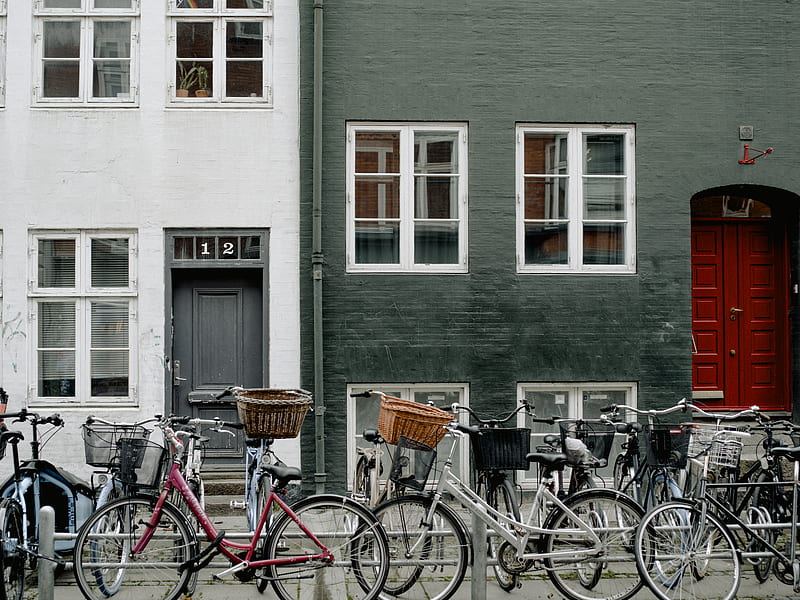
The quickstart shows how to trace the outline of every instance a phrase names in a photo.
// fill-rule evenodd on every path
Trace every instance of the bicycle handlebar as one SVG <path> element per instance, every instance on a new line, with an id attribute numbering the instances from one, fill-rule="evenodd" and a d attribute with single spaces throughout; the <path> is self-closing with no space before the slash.
<path id="1" fill-rule="evenodd" d="M 0 414 L 0 420 L 12 420 L 12 422 L 20 422 L 29 421 L 33 425 L 37 425 L 50 424 L 56 427 L 62 427 L 64 422 L 59 413 L 55 413 L 46 417 L 41 417 L 41 415 L 37 413 L 31 412 L 23 408 L 22 410 L 11 413 L 4 413 Z"/>
<path id="2" fill-rule="evenodd" d="M 769 416 L 762 413 L 757 405 L 753 405 L 747 409 L 732 414 L 728 413 L 711 413 L 694 404 L 683 398 L 675 406 L 665 409 L 652 409 L 646 410 L 626 405 L 620 405 L 614 404 L 601 408 L 601 412 L 610 412 L 616 414 L 620 409 L 629 410 L 637 414 L 641 414 L 651 416 L 659 416 L 668 414 L 678 411 L 686 412 L 687 410 L 694 411 L 703 416 L 719 421 L 736 419 L 747 416 L 752 416 L 769 420 Z"/>
<path id="3" fill-rule="evenodd" d="M 468 406 L 461 405 L 457 403 L 453 403 L 450 408 L 452 412 L 456 413 L 460 410 L 466 411 L 471 416 L 481 425 L 488 426 L 496 426 L 508 422 L 523 409 L 527 412 L 530 408 L 530 405 L 524 400 L 520 405 L 504 417 L 500 418 L 486 419 L 482 419 L 473 409 Z"/>

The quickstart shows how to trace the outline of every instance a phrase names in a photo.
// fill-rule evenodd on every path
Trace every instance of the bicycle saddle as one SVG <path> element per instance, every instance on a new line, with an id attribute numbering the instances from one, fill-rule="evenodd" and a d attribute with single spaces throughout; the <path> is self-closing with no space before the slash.
<path id="1" fill-rule="evenodd" d="M 780 447 L 772 449 L 773 456 L 778 457 L 784 457 L 790 459 L 788 460 L 796 461 L 800 460 L 800 446 L 795 447 Z"/>
<path id="2" fill-rule="evenodd" d="M 529 462 L 535 462 L 540 464 L 545 468 L 557 470 L 561 469 L 566 465 L 568 460 L 566 455 L 562 453 L 540 453 L 536 452 L 527 454 L 526 457 Z"/>
<path id="3" fill-rule="evenodd" d="M 268 464 L 263 466 L 263 470 L 270 474 L 276 482 L 276 487 L 284 487 L 291 481 L 300 480 L 302 476 L 301 470 L 295 467 L 291 467 L 281 464 Z"/>

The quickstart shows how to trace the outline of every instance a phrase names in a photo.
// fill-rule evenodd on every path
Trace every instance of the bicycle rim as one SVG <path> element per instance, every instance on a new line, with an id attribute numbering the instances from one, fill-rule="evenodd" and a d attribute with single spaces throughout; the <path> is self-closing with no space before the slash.
<path id="1" fill-rule="evenodd" d="M 103 600 L 112 596 L 116 600 L 140 600 L 143 596 L 156 600 L 175 600 L 191 584 L 193 572 L 180 568 L 183 563 L 195 556 L 198 550 L 196 539 L 185 516 L 169 503 L 164 504 L 156 531 L 144 550 L 135 556 L 131 556 L 132 549 L 142 534 L 152 514 L 155 498 L 125 498 L 106 505 L 94 513 L 83 526 L 76 541 L 74 563 L 76 580 L 85 598 L 92 600 Z"/>
<path id="2" fill-rule="evenodd" d="M 427 530 L 423 525 L 432 505 L 432 499 L 419 495 L 408 495 L 391 499 L 375 508 L 376 517 L 381 521 L 389 540 L 391 562 L 387 581 L 381 598 L 386 599 L 398 597 L 409 600 L 446 600 L 457 590 L 464 578 L 469 558 L 469 536 L 459 517 L 445 505 L 438 503 Z"/>
<path id="3" fill-rule="evenodd" d="M 637 533 L 635 548 L 637 565 L 643 580 L 655 595 L 662 600 L 718 599 L 729 600 L 735 597 L 739 582 L 740 570 L 735 543 L 729 531 L 713 514 L 707 513 L 703 521 L 700 509 L 685 503 L 673 502 L 656 507 L 645 516 Z"/>
<path id="4" fill-rule="evenodd" d="M 0 502 L 0 527 L 2 527 L 2 551 L 0 555 L 0 572 L 2 572 L 3 584 L 0 588 L 1 600 L 21 600 L 24 592 L 25 568 L 25 554 L 19 547 L 23 540 L 23 536 L 21 511 L 16 503 L 8 498 Z"/>
<path id="5" fill-rule="evenodd" d="M 258 479 L 256 500 L 257 512 L 256 521 L 264 511 L 271 489 L 271 482 L 269 476 L 265 475 Z M 257 591 L 263 594 L 266 589 L 268 582 L 266 578 L 261 577 L 256 580 Z M 266 552 L 266 537 L 260 546 L 261 557 L 264 557 Z M 270 519 L 270 514 L 268 514 L 262 533 L 269 531 Z M 254 531 L 257 525 L 257 521 L 250 524 L 251 531 Z"/>
<path id="6" fill-rule="evenodd" d="M 516 521 L 520 522 L 520 512 L 515 493 L 511 482 L 503 475 L 499 482 L 491 482 L 486 497 L 488 504 L 500 512 L 512 518 Z M 508 573 L 499 565 L 494 565 L 493 569 L 497 583 L 504 591 L 511 591 L 517 586 L 519 578 L 517 574 Z M 495 558 L 502 540 L 490 534 L 487 539 L 487 549 L 489 558 Z"/>
<path id="7" fill-rule="evenodd" d="M 265 547 L 265 559 L 287 559 L 287 565 L 273 565 L 265 569 L 265 576 L 271 581 L 277 595 L 283 600 L 293 600 L 297 598 L 312 598 L 320 600 L 360 599 L 369 600 L 377 597 L 386 580 L 389 566 L 389 555 L 386 537 L 378 522 L 369 510 L 350 499 L 331 495 L 311 497 L 294 505 L 292 509 L 300 520 L 334 556 L 332 561 L 306 561 L 288 564 L 290 560 L 321 553 L 319 547 L 301 530 L 296 522 L 286 513 L 277 520 L 269 533 Z"/>
<path id="8" fill-rule="evenodd" d="M 643 585 L 633 563 L 633 542 L 636 528 L 643 514 L 641 507 L 627 496 L 617 491 L 598 488 L 581 492 L 569 498 L 565 503 L 575 516 L 557 508 L 548 516 L 544 526 L 553 533 L 543 535 L 541 550 L 546 553 L 559 555 L 545 558 L 544 565 L 553 584 L 565 596 L 574 600 L 625 600 L 633 596 Z M 587 524 L 598 537 L 600 543 L 595 543 L 587 532 L 581 530 Z"/>

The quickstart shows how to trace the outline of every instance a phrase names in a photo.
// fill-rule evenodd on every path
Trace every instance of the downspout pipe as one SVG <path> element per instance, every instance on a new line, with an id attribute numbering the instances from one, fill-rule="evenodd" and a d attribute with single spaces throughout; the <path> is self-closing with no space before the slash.
<path id="1" fill-rule="evenodd" d="M 312 175 L 313 196 L 312 201 L 312 260 L 313 302 L 313 350 L 315 437 L 315 478 L 316 494 L 324 493 L 327 479 L 325 448 L 325 406 L 323 368 L 323 311 L 322 294 L 324 254 L 322 248 L 322 112 L 323 100 L 322 96 L 323 62 L 323 0 L 315 0 L 313 7 L 313 120 Z"/>

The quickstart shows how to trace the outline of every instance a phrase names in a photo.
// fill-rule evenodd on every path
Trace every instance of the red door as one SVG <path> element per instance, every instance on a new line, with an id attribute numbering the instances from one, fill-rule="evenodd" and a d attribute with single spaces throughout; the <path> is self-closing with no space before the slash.
<path id="1" fill-rule="evenodd" d="M 715 408 L 737 409 L 756 404 L 765 409 L 788 410 L 790 405 L 789 390 L 788 317 L 787 313 L 788 281 L 784 236 L 772 222 L 762 222 L 729 220 L 721 222 L 694 222 L 692 230 L 693 359 L 693 397 Z"/>

